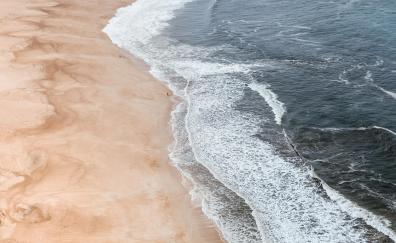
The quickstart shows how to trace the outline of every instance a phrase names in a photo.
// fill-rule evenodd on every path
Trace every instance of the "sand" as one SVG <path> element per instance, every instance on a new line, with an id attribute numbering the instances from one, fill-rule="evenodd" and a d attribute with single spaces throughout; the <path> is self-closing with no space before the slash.
<path id="1" fill-rule="evenodd" d="M 172 142 L 169 121 L 172 104 L 169 90 L 149 75 L 145 67 L 112 44 L 102 30 L 117 8 L 131 3 L 126 0 L 19 0 L 7 1 L 0 1 L 0 221 L 0 242 L 35 242 L 39 243 L 84 242 L 221 242 L 216 230 L 199 208 L 192 206 L 187 190 L 182 185 L 182 178 L 169 163 L 167 146 Z"/>

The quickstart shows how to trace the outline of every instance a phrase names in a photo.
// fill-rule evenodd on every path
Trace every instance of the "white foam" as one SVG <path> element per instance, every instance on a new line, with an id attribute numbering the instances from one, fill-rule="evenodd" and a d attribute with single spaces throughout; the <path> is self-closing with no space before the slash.
<path id="1" fill-rule="evenodd" d="M 396 93 L 385 89 L 381 87 L 376 84 L 373 84 L 374 80 L 372 76 L 372 72 L 368 70 L 366 73 L 365 77 L 364 77 L 367 82 L 371 83 L 375 87 L 383 92 L 394 99 L 396 99 Z M 375 63 L 374 66 L 381 65 L 383 64 L 383 61 L 381 59 L 380 61 L 376 61 L 376 65 Z"/>
<path id="2" fill-rule="evenodd" d="M 385 89 L 379 86 L 375 86 L 380 90 L 394 99 L 396 99 L 396 93 Z"/>
<path id="3" fill-rule="evenodd" d="M 363 219 L 369 225 L 390 237 L 394 241 L 396 241 L 396 234 L 391 228 L 391 222 L 385 218 L 377 215 L 359 206 L 346 198 L 326 184 L 325 182 L 321 180 L 322 186 L 326 191 L 327 195 L 339 205 L 345 211 L 349 213 L 352 217 L 359 218 Z"/>
<path id="4" fill-rule="evenodd" d="M 174 15 L 174 11 L 180 8 L 190 0 L 159 1 L 153 0 L 140 0 L 127 7 L 119 9 L 116 15 L 103 30 L 110 37 L 114 44 L 129 51 L 136 56 L 142 59 L 151 66 L 150 72 L 159 79 L 167 83 L 174 93 L 184 98 L 188 87 L 188 83 L 175 84 L 175 80 L 170 80 L 168 75 L 164 70 L 168 65 L 178 69 L 180 75 L 184 75 L 188 78 L 196 78 L 196 73 L 190 71 L 195 68 L 199 69 L 198 76 L 213 75 L 235 71 L 246 72 L 248 66 L 240 65 L 230 65 L 211 63 L 206 63 L 196 60 L 191 62 L 191 57 L 197 52 L 203 56 L 211 50 L 207 49 L 200 50 L 192 49 L 188 46 L 179 46 L 175 49 L 169 46 L 166 39 L 155 40 L 158 36 L 167 26 L 167 21 L 171 19 Z M 227 222 L 216 214 L 222 212 L 224 206 L 220 205 L 221 201 L 213 195 L 214 191 L 209 191 L 194 181 L 191 175 L 181 169 L 183 164 L 193 161 L 192 155 L 184 154 L 189 152 L 189 143 L 188 138 L 184 138 L 182 124 L 179 124 L 182 118 L 178 117 L 184 108 L 185 103 L 181 102 L 172 113 L 172 126 L 175 138 L 175 143 L 170 146 L 170 157 L 175 165 L 180 170 L 184 177 L 188 178 L 194 185 L 191 194 L 193 199 L 201 202 L 203 212 L 214 221 L 221 231 L 225 239 L 230 242 L 245 242 L 247 243 L 260 242 L 261 237 L 254 232 L 254 229 L 249 229 L 240 218 L 227 218 Z M 226 194 L 226 190 L 217 187 L 216 190 L 223 190 Z M 160 49 L 160 46 L 166 47 L 166 50 Z M 228 48 L 223 46 L 221 49 Z M 176 54 L 178 58 L 174 58 Z"/>
<path id="5" fill-rule="evenodd" d="M 270 90 L 270 86 L 266 84 L 252 83 L 248 85 L 251 89 L 257 92 L 264 98 L 267 103 L 271 108 L 275 116 L 275 120 L 278 125 L 281 125 L 283 115 L 285 114 L 286 110 L 284 103 L 280 102 L 278 98 L 277 94 L 276 94 Z"/>
<path id="6" fill-rule="evenodd" d="M 309 168 L 298 167 L 291 161 L 285 160 L 277 154 L 271 145 L 260 140 L 255 136 L 259 130 L 259 126 L 263 121 L 252 114 L 244 114 L 234 109 L 234 104 L 244 97 L 245 83 L 238 79 L 232 69 L 244 75 L 255 64 L 224 64 L 202 61 L 202 55 L 212 50 L 177 44 L 169 45 L 170 41 L 159 35 L 166 27 L 168 22 L 174 15 L 174 11 L 190 0 L 161 1 L 151 0 L 140 0 L 128 7 L 120 9 L 104 30 L 110 37 L 114 43 L 128 50 L 151 65 L 153 74 L 169 83 L 174 92 L 184 96 L 188 110 L 185 119 L 185 126 L 189 140 L 184 142 L 190 145 L 195 158 L 211 172 L 215 178 L 244 199 L 252 209 L 263 239 L 272 242 L 365 242 L 365 231 L 356 226 L 357 222 L 349 218 L 339 205 L 319 194 L 315 185 L 309 178 Z M 202 199 L 205 212 L 212 216 L 229 242 L 249 242 L 242 234 L 250 229 L 236 229 L 223 224 L 206 207 L 205 200 L 212 200 L 205 194 Z M 253 86 L 270 105 L 274 112 L 276 122 L 280 125 L 285 109 L 275 94 L 266 87 Z M 176 77 L 183 77 L 187 82 L 179 84 Z M 176 148 L 181 154 L 185 152 L 183 148 Z M 181 164 L 184 158 L 179 158 Z"/>
<path id="7" fill-rule="evenodd" d="M 296 29 L 300 29 L 311 30 L 312 28 L 308 26 L 294 25 L 285 25 L 279 22 L 276 22 L 276 24 L 280 27 L 292 28 Z"/>
<path id="8" fill-rule="evenodd" d="M 190 78 L 196 77 L 197 75 L 201 76 L 218 75 L 222 74 L 241 73 L 249 73 L 253 67 L 260 67 L 259 65 L 245 64 L 240 64 L 234 63 L 230 64 L 226 64 L 210 62 L 205 62 L 198 60 L 190 60 L 188 61 L 174 61 L 172 64 L 178 69 L 183 70 L 183 73 Z"/>
<path id="9" fill-rule="evenodd" d="M 336 80 L 334 81 L 341 82 L 342 82 L 346 84 L 347 85 L 351 84 L 350 83 L 350 82 L 347 78 L 346 76 L 348 71 L 349 70 L 346 70 L 342 71 L 339 75 L 338 80 Z"/>
<path id="10" fill-rule="evenodd" d="M 396 132 L 393 131 L 387 128 L 382 127 L 378 126 L 372 126 L 375 128 L 384 130 L 394 135 L 396 135 Z"/>
<path id="11" fill-rule="evenodd" d="M 320 42 L 308 40 L 300 38 L 291 38 L 291 40 L 293 40 L 304 43 L 308 45 L 316 45 L 314 46 L 319 45 L 321 44 Z"/>
<path id="12" fill-rule="evenodd" d="M 321 128 L 315 127 L 315 129 L 326 131 L 351 131 L 356 130 L 361 131 L 373 129 L 373 128 L 383 130 L 388 132 L 394 135 L 396 135 L 396 132 L 393 131 L 387 128 L 386 128 L 379 126 L 373 126 L 369 127 L 356 127 L 344 128 L 340 127 L 336 128 L 331 127 Z"/>
<path id="13" fill-rule="evenodd" d="M 364 77 L 366 81 L 372 83 L 374 81 L 372 77 L 372 72 L 368 70 L 367 72 L 366 70 L 366 73 L 365 77 Z"/>
<path id="14" fill-rule="evenodd" d="M 262 121 L 253 116 L 243 116 L 233 109 L 233 104 L 243 97 L 244 83 L 228 75 L 222 75 L 199 78 L 189 85 L 187 100 L 189 105 L 186 119 L 188 132 L 193 151 L 197 159 L 209 169 L 215 177 L 245 199 L 252 208 L 263 238 L 269 242 L 364 242 L 364 234 L 354 227 L 355 222 L 346 218 L 345 214 L 332 202 L 324 198 L 318 194 L 313 184 L 307 177 L 308 173 L 305 169 L 294 166 L 292 162 L 283 159 L 275 153 L 271 145 L 262 142 L 254 136 L 259 130 L 258 124 Z M 189 77 L 196 76 L 191 74 L 184 76 Z"/>
<path id="15" fill-rule="evenodd" d="M 168 25 L 168 21 L 174 17 L 174 11 L 182 7 L 191 0 L 154 1 L 154 0 L 139 0 L 126 7 L 118 9 L 116 14 L 109 22 L 103 31 L 108 34 L 112 41 L 116 44 L 123 47 L 130 47 L 131 42 L 146 44 L 151 39 L 161 33 Z"/>
<path id="16" fill-rule="evenodd" d="M 379 59 L 378 61 L 377 59 L 374 65 L 371 65 L 375 67 L 382 66 L 384 64 L 384 60 L 382 59 Z"/>

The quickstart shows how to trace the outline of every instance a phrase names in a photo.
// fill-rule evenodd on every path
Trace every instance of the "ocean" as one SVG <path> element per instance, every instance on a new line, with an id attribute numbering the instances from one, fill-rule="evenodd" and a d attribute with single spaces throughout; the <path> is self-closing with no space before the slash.
<path id="1" fill-rule="evenodd" d="M 120 9 L 104 30 L 113 42 L 147 63 L 153 75 L 166 84 L 178 98 L 171 120 L 175 141 L 169 149 L 171 160 L 184 176 L 193 182 L 192 198 L 201 202 L 203 211 L 218 227 L 227 242 L 394 242 L 396 238 L 396 0 L 336 0 L 332 1 L 252 0 L 177 0 L 169 1 L 139 0 L 131 5 Z"/>

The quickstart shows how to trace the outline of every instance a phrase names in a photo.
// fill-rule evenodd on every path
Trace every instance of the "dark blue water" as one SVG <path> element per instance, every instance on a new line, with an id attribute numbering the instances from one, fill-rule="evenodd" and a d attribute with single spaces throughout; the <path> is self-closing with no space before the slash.
<path id="1" fill-rule="evenodd" d="M 313 167 L 316 174 L 331 187 L 362 207 L 392 220 L 392 229 L 396 230 L 396 135 L 391 131 L 396 131 L 396 2 L 391 0 L 373 1 L 303 1 L 255 0 L 251 1 L 219 0 L 216 1 L 196 1 L 183 10 L 173 22 L 170 35 L 179 41 L 193 46 L 210 47 L 226 43 L 231 48 L 217 51 L 212 57 L 225 62 L 275 62 L 281 67 L 270 71 L 258 69 L 251 73 L 254 82 L 269 84 L 271 89 L 285 106 L 287 111 L 283 117 L 282 126 L 299 156 Z M 263 105 L 250 91 L 246 91 L 245 96 L 236 108 L 244 112 L 259 112 Z M 258 134 L 263 140 L 271 142 L 276 136 L 272 135 L 268 124 L 263 126 L 263 134 Z M 280 151 L 283 145 L 275 142 Z"/>
<path id="2" fill-rule="evenodd" d="M 201 199 L 204 211 L 219 227 L 226 240 L 233 242 L 393 242 L 396 238 L 396 1 L 336 0 L 332 1 L 250 0 L 175 0 L 171 2 L 159 2 L 151 0 L 138 0 L 136 4 L 121 12 L 106 30 L 114 42 L 147 62 L 158 79 L 165 81 L 181 101 L 171 116 L 175 142 L 171 154 L 172 160 L 185 176 L 195 184 L 195 192 Z"/>

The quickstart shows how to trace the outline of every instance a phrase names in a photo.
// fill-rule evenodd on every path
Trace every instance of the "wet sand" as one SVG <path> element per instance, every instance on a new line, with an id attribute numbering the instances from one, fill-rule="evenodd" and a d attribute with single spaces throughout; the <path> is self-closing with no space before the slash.
<path id="1" fill-rule="evenodd" d="M 0 221 L 0 242 L 85 242 L 221 242 L 220 237 L 215 229 L 198 208 L 192 206 L 187 190 L 182 185 L 182 178 L 169 163 L 167 147 L 172 140 L 168 122 L 172 105 L 168 89 L 149 75 L 143 66 L 114 45 L 101 30 L 119 7 L 129 4 L 130 0 L 69 0 L 59 1 L 37 0 L 0 1 Z"/>

